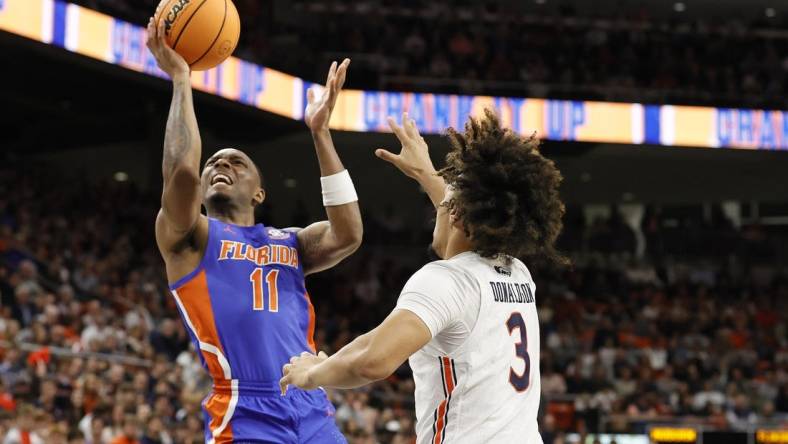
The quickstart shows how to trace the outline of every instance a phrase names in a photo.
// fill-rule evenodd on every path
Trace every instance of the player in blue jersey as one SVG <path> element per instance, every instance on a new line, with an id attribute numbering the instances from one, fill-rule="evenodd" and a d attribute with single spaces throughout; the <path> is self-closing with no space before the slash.
<path id="1" fill-rule="evenodd" d="M 162 70 L 171 77 L 174 91 L 164 141 L 163 168 L 164 184 L 160 210 L 155 223 L 156 241 L 165 262 L 172 293 L 203 365 L 214 379 L 214 388 L 203 403 L 206 443 L 346 443 L 334 422 L 334 410 L 323 390 L 291 391 L 286 398 L 279 395 L 278 385 L 281 369 L 291 356 L 315 351 L 312 335 L 314 328 L 314 312 L 304 285 L 304 275 L 330 268 L 355 251 L 362 239 L 362 222 L 353 185 L 334 148 L 328 128 L 331 113 L 346 76 L 349 60 L 332 64 L 324 92 L 319 98 L 310 90 L 304 119 L 312 132 L 320 168 L 324 204 L 329 219 L 298 230 L 279 230 L 254 223 L 254 208 L 266 199 L 259 170 L 247 155 L 237 149 L 223 149 L 210 156 L 200 172 L 201 142 L 194 110 L 190 80 L 190 69 L 182 57 L 165 44 L 162 26 L 156 27 L 150 20 L 147 44 Z M 208 216 L 200 213 L 203 205 Z"/>

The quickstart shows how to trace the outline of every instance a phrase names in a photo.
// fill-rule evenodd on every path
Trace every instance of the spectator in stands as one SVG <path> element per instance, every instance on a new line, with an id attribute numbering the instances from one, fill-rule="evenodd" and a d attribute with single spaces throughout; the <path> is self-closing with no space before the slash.
<path id="1" fill-rule="evenodd" d="M 28 405 L 21 405 L 15 421 L 16 425 L 10 428 L 6 434 L 2 442 L 4 444 L 46 444 L 37 430 L 44 424 L 40 423 L 44 416 L 39 412 L 36 412 L 33 408 Z"/>
<path id="2" fill-rule="evenodd" d="M 749 399 L 745 394 L 741 393 L 736 395 L 729 407 L 726 414 L 726 419 L 731 427 L 737 430 L 745 431 L 757 422 L 757 415 L 751 408 Z"/>

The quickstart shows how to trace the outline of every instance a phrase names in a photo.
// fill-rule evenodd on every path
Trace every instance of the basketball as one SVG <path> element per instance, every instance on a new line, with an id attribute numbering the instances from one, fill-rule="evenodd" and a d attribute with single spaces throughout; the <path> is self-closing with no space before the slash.
<path id="1" fill-rule="evenodd" d="M 156 23 L 163 19 L 165 23 L 165 35 L 168 44 L 186 60 L 192 70 L 203 71 L 216 67 L 229 57 L 235 49 L 240 35 L 240 22 L 239 15 L 235 6 L 231 0 L 163 0 L 156 12 Z"/>

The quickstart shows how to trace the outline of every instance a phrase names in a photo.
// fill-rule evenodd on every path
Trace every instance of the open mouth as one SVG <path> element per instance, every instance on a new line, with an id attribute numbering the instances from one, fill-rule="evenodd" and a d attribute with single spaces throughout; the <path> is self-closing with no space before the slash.
<path id="1" fill-rule="evenodd" d="M 211 185 L 215 185 L 219 183 L 222 183 L 227 185 L 231 185 L 233 184 L 232 180 L 229 176 L 222 173 L 219 173 L 214 176 L 211 181 Z"/>

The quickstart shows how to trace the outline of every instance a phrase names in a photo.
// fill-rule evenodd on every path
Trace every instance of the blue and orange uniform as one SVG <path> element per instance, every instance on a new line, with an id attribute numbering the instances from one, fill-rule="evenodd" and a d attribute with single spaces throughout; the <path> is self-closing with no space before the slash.
<path id="1" fill-rule="evenodd" d="M 170 286 L 185 324 L 203 365 L 214 380 L 213 392 L 203 401 L 206 443 L 346 443 L 334 422 L 334 409 L 323 390 L 306 391 L 290 389 L 282 398 L 278 384 L 283 366 L 292 357 L 306 351 L 314 353 L 314 310 L 305 287 L 303 268 L 299 258 L 296 233 L 258 225 L 247 227 L 233 225 L 209 218 L 208 240 L 203 258 L 195 270 Z"/>

